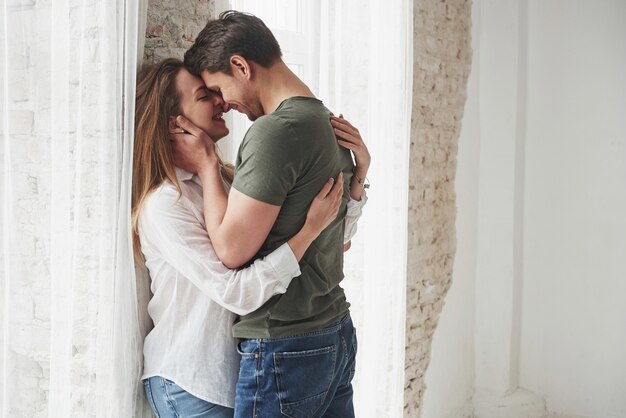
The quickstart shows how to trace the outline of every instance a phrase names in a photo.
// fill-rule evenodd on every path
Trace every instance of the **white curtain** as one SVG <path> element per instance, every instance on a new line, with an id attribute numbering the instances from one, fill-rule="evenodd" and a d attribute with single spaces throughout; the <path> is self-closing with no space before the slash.
<path id="1" fill-rule="evenodd" d="M 135 79 L 137 56 L 138 3 L 130 0 L 0 0 L 0 176 L 0 232 L 2 239 L 0 250 L 0 417 L 116 417 L 147 416 L 138 377 L 141 370 L 141 346 L 146 325 L 135 295 L 145 287 L 136 288 L 129 231 L 130 195 Z"/>
<path id="2" fill-rule="evenodd" d="M 357 331 L 359 342 L 355 383 L 355 409 L 361 418 L 403 417 L 404 397 L 405 308 L 406 279 L 409 137 L 412 89 L 412 74 L 413 2 L 409 0 L 366 1 L 362 0 L 275 0 L 259 2 L 255 0 L 232 0 L 230 6 L 238 10 L 248 11 L 262 18 L 278 38 L 286 62 L 298 73 L 334 113 L 342 113 L 359 128 L 372 156 L 372 166 L 368 176 L 372 186 L 368 191 L 369 199 L 352 246 L 345 258 L 345 279 L 343 283 L 352 306 L 351 312 Z M 223 144 L 227 155 L 234 155 L 248 124 L 236 115 L 232 115 L 234 126 L 232 142 Z"/>
<path id="3" fill-rule="evenodd" d="M 412 0 L 393 0 L 369 2 L 357 0 L 322 0 L 321 5 L 319 39 L 319 95 L 334 112 L 342 113 L 358 127 L 372 155 L 372 165 L 368 176 L 371 184 L 368 194 L 369 200 L 352 247 L 346 255 L 344 287 L 352 304 L 351 312 L 356 325 L 359 342 L 355 383 L 355 405 L 359 418 L 403 417 L 404 396 L 405 307 L 406 279 L 409 132 L 410 126 L 412 79 Z"/>

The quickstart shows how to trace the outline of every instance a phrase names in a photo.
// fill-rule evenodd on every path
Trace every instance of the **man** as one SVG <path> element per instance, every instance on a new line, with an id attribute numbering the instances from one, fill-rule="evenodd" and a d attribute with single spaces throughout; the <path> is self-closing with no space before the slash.
<path id="1" fill-rule="evenodd" d="M 296 233 L 304 223 L 308 206 L 328 179 L 335 176 L 344 183 L 344 194 L 339 216 L 315 241 L 300 263 L 302 275 L 294 280 L 285 294 L 273 298 L 257 311 L 242 317 L 233 327 L 234 336 L 241 339 L 239 346 L 242 357 L 236 393 L 235 417 L 276 417 L 284 415 L 295 417 L 354 417 L 351 382 L 355 368 L 356 339 L 349 313 L 349 304 L 339 283 L 343 278 L 343 221 L 351 181 L 360 183 L 365 175 L 352 174 L 353 164 L 349 151 L 339 146 L 329 119 L 331 114 L 309 89 L 284 63 L 279 45 L 271 32 L 260 19 L 248 14 L 230 11 L 221 14 L 218 19 L 209 21 L 185 56 L 185 64 L 192 73 L 200 76 L 208 88 L 221 94 L 228 108 L 244 113 L 254 122 L 243 140 L 237 156 L 235 179 L 226 202 L 219 176 L 198 172 L 211 204 L 205 206 L 206 227 L 216 252 L 225 265 L 235 268 L 272 251 Z M 185 120 L 178 121 L 185 129 Z"/>

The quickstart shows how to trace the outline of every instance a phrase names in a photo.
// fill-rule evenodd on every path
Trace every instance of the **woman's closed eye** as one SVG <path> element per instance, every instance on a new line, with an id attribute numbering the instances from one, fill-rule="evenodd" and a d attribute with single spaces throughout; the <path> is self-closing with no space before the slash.
<path id="1" fill-rule="evenodd" d="M 207 100 L 212 99 L 216 96 L 221 96 L 220 92 L 213 90 L 210 89 L 205 87 L 199 94 L 198 100 L 202 101 L 206 101 Z"/>
<path id="2" fill-rule="evenodd" d="M 199 101 L 206 101 L 209 97 L 210 94 L 208 89 L 206 87 L 202 89 L 201 88 L 198 92 L 197 99 Z"/>
<path id="3" fill-rule="evenodd" d="M 205 87 L 201 87 L 203 88 L 198 88 L 195 95 L 197 101 L 205 101 L 210 98 L 210 90 Z"/>

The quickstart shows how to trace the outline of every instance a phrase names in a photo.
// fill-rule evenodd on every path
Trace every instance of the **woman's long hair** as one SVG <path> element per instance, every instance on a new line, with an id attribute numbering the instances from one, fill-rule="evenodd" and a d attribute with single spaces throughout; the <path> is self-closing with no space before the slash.
<path id="1" fill-rule="evenodd" d="M 173 153 L 168 126 L 170 117 L 181 114 L 179 105 L 180 93 L 176 87 L 176 76 L 180 70 L 185 68 L 181 60 L 170 58 L 142 69 L 139 74 L 136 92 L 135 121 L 135 135 L 133 161 L 133 179 L 131 213 L 134 257 L 136 261 L 143 260 L 138 233 L 139 215 L 146 198 L 166 180 L 173 184 L 181 195 L 182 192 L 176 174 L 173 162 Z M 219 160 L 227 181 L 232 182 L 233 171 L 231 166 L 226 166 Z"/>

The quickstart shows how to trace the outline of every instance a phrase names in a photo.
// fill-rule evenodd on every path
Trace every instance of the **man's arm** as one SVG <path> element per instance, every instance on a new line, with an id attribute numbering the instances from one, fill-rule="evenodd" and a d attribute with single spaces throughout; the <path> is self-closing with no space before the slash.
<path id="1" fill-rule="evenodd" d="M 226 267 L 233 268 L 239 267 L 254 257 L 267 237 L 280 211 L 280 206 L 270 204 L 256 200 L 232 188 L 229 195 L 224 189 L 219 164 L 213 141 L 200 129 L 180 115 L 176 122 L 185 132 L 175 135 L 174 147 L 176 165 L 189 171 L 197 173 L 203 185 L 204 215 L 207 231 L 217 255 Z"/>
<path id="2" fill-rule="evenodd" d="M 280 207 L 256 200 L 232 188 L 228 196 L 224 189 L 219 171 L 207 164 L 197 172 L 203 185 L 204 215 L 207 231 L 219 258 L 228 268 L 237 268 L 244 264 L 256 254 L 267 237 L 280 211 Z"/>

